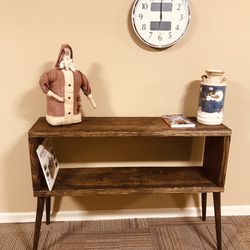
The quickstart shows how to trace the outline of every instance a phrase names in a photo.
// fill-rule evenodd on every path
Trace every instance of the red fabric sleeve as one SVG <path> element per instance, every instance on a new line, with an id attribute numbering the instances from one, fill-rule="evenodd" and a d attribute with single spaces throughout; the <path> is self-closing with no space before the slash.
<path id="1" fill-rule="evenodd" d="M 51 88 L 51 83 L 55 80 L 56 76 L 55 73 L 57 72 L 54 70 L 50 70 L 46 72 L 40 77 L 39 83 L 42 90 L 46 95 Z"/>
<path id="2" fill-rule="evenodd" d="M 91 90 L 88 79 L 87 78 L 84 74 L 80 72 L 82 77 L 82 81 L 81 88 L 86 96 L 89 96 L 87 95 L 91 94 Z"/>

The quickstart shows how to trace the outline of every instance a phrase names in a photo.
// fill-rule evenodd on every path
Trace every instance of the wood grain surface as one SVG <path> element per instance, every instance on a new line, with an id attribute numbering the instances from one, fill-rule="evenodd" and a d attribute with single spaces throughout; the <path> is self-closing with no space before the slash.
<path id="1" fill-rule="evenodd" d="M 198 123 L 195 118 L 191 118 L 196 124 L 196 128 L 181 128 L 175 129 L 171 128 L 165 123 L 161 117 L 85 117 L 81 123 L 64 126 L 52 126 L 47 123 L 45 118 L 41 116 L 29 131 L 29 136 L 32 137 L 117 137 L 152 136 L 158 137 L 173 136 L 187 136 L 191 137 L 204 136 L 227 136 L 231 135 L 231 130 L 224 125 L 209 126 Z"/>
<path id="2" fill-rule="evenodd" d="M 35 196 L 80 196 L 86 194 L 129 194 L 162 193 L 186 193 L 209 192 L 222 192 L 223 188 L 217 186 L 204 175 L 203 167 L 139 167 L 117 168 L 113 167 L 114 168 L 68 168 L 60 169 L 55 184 L 52 191 L 48 191 L 46 186 L 42 189 L 33 192 Z"/>

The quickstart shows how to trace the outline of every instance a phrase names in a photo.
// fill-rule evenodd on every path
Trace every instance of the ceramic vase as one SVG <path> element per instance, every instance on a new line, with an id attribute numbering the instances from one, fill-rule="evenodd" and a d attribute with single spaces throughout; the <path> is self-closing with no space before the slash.
<path id="1" fill-rule="evenodd" d="M 225 97 L 226 87 L 226 79 L 224 75 L 224 71 L 218 70 L 206 70 L 206 74 L 202 76 L 202 79 L 200 87 L 199 106 L 197 115 L 197 119 L 200 123 L 208 125 L 218 125 L 222 123 L 223 119 L 223 110 Z"/>

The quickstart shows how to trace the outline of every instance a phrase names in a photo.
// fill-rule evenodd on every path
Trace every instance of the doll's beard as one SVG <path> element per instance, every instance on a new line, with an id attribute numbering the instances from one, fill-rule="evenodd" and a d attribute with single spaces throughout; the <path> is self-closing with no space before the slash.
<path id="1" fill-rule="evenodd" d="M 72 60 L 73 59 L 70 59 L 66 57 L 66 58 L 63 59 L 60 63 L 60 67 L 61 69 L 70 70 L 74 72 L 75 70 L 75 66 Z"/>

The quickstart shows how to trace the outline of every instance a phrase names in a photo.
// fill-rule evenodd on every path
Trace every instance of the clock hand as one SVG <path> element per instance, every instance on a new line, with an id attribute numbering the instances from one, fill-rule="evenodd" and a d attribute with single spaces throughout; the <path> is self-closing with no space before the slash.
<path id="1" fill-rule="evenodd" d="M 160 7 L 160 23 L 162 20 L 162 8 L 163 2 L 162 1 L 164 0 L 161 0 Z"/>
<path id="2" fill-rule="evenodd" d="M 162 19 L 162 1 L 164 0 L 161 0 L 160 5 L 160 15 L 159 28 L 159 30 L 161 25 Z"/>

